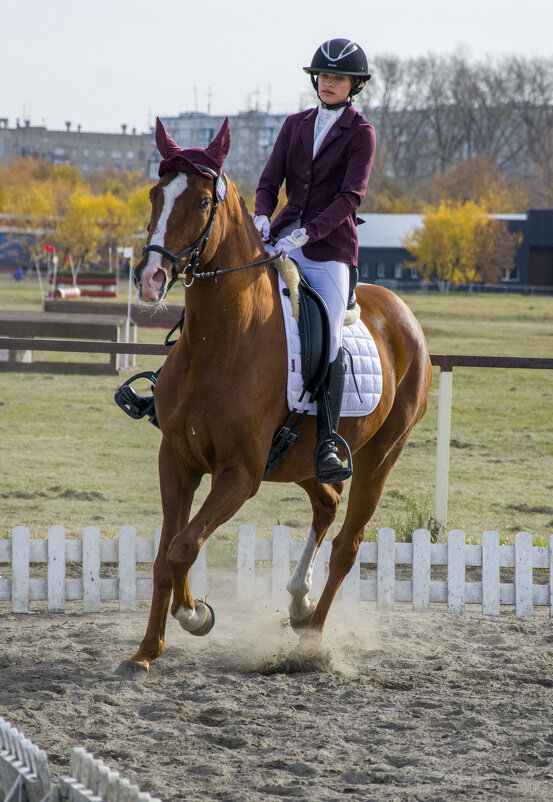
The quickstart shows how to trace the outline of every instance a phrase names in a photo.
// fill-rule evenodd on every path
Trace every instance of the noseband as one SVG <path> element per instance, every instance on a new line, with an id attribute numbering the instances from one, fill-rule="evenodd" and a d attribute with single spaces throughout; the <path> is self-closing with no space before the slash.
<path id="1" fill-rule="evenodd" d="M 179 278 L 184 278 L 187 273 L 192 275 L 191 284 L 197 275 L 195 271 L 200 261 L 211 233 L 215 216 L 219 203 L 225 200 L 227 189 L 226 179 L 223 174 L 219 174 L 215 171 L 202 165 L 194 164 L 201 172 L 213 178 L 215 182 L 215 188 L 210 216 L 206 226 L 198 238 L 190 245 L 177 253 L 173 253 L 162 246 L 151 244 L 144 247 L 142 253 L 157 252 L 171 261 L 172 265 L 172 284 Z M 190 260 L 183 270 L 179 273 L 179 264 L 182 259 L 191 253 Z M 134 278 L 135 285 L 139 287 L 140 276 Z"/>

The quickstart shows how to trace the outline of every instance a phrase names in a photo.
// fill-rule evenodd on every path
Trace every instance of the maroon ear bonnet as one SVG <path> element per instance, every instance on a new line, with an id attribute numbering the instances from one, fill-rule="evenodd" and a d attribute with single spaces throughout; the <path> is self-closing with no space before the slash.
<path id="1" fill-rule="evenodd" d="M 225 119 L 219 132 L 206 149 L 197 148 L 181 149 L 175 141 L 167 132 L 160 119 L 156 119 L 156 143 L 162 158 L 158 173 L 160 177 L 166 172 L 182 172 L 206 175 L 201 169 L 202 166 L 207 167 L 219 174 L 230 145 L 230 134 L 228 118 Z"/>

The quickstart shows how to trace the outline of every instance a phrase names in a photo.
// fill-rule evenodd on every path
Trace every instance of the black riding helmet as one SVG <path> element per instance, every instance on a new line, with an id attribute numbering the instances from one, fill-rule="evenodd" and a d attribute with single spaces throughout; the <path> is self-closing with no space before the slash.
<path id="1" fill-rule="evenodd" d="M 356 43 L 350 40 L 342 38 L 336 38 L 325 42 L 318 48 L 313 57 L 309 67 L 304 67 L 304 71 L 310 75 L 312 84 L 319 97 L 317 75 L 322 72 L 333 74 L 346 75 L 359 79 L 358 84 L 351 87 L 350 96 L 358 94 L 363 88 L 365 84 L 371 77 L 368 68 L 367 58 L 361 47 Z M 327 107 L 331 109 L 339 107 L 347 103 L 342 103 Z"/>

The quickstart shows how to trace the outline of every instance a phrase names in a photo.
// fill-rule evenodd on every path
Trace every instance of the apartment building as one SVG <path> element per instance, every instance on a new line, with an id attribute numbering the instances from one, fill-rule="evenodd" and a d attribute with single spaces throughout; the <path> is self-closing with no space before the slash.
<path id="1" fill-rule="evenodd" d="M 0 118 L 0 162 L 8 164 L 15 158 L 29 156 L 43 159 L 54 165 L 69 164 L 74 166 L 86 175 L 113 169 L 120 171 L 129 170 L 148 175 L 153 154 L 157 152 L 151 132 L 138 134 L 135 129 L 128 131 L 127 126 L 122 125 L 120 133 L 85 132 L 78 126 L 74 128 L 68 120 L 65 130 L 51 130 L 43 126 L 33 126 L 28 119 L 21 125 L 18 120 L 15 127 L 8 127 L 9 120 Z"/>

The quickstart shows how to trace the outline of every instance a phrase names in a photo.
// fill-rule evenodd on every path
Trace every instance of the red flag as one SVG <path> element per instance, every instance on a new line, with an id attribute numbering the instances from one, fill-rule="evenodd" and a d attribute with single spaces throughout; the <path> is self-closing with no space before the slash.
<path id="1" fill-rule="evenodd" d="M 45 245 L 44 248 L 45 251 L 54 253 L 55 249 L 53 246 L 49 245 Z"/>

